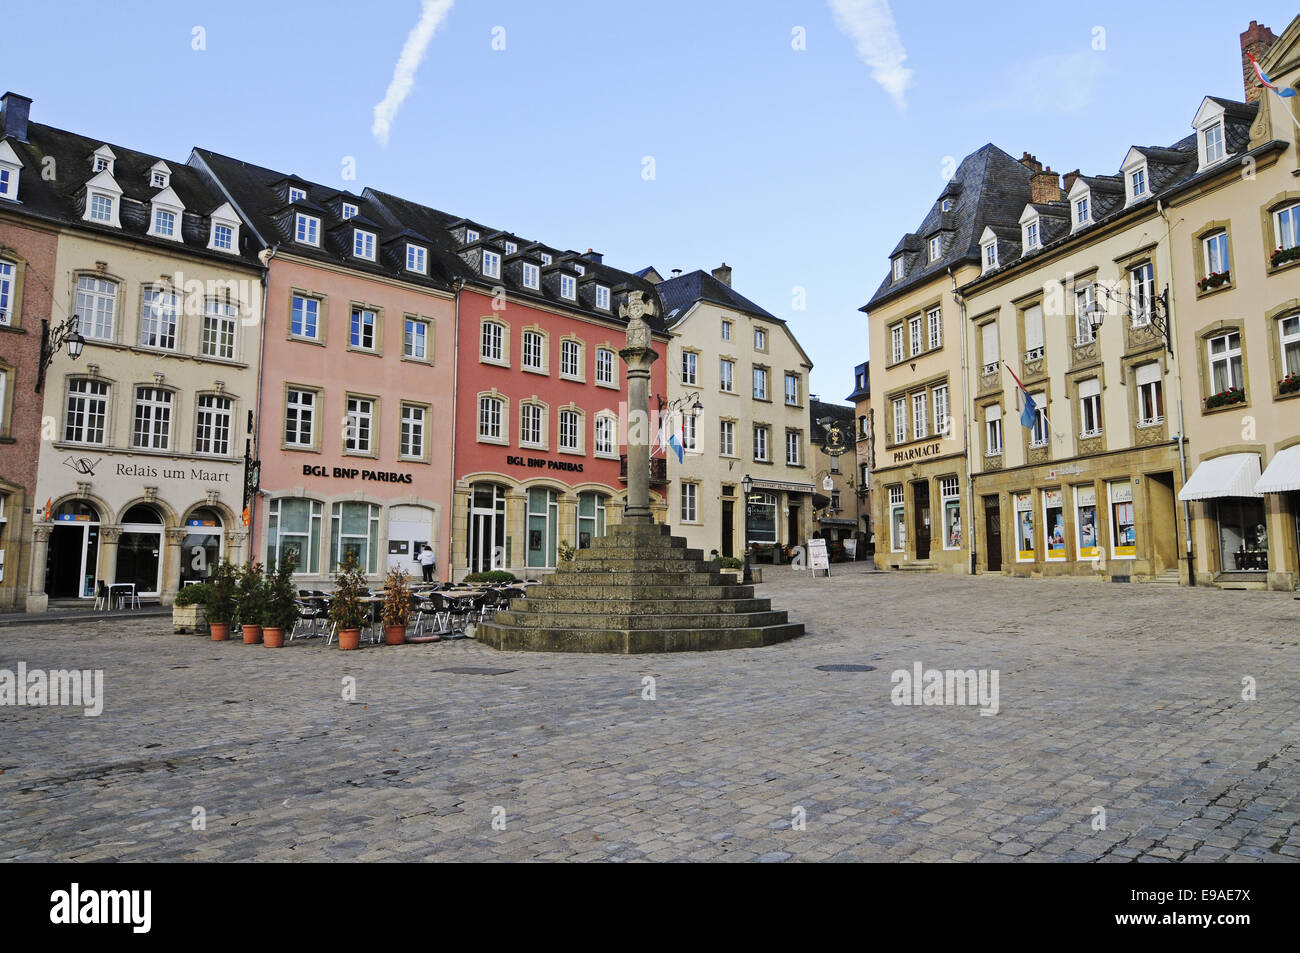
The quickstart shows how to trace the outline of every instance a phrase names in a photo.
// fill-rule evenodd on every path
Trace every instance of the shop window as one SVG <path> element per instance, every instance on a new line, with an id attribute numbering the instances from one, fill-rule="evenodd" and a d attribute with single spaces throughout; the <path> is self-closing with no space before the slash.
<path id="1" fill-rule="evenodd" d="M 1096 487 L 1092 485 L 1083 485 L 1074 488 L 1076 515 L 1077 550 L 1079 560 L 1091 560 L 1099 558 L 1100 554 L 1097 535 Z"/>
<path id="2" fill-rule="evenodd" d="M 530 568 L 550 568 L 556 565 L 558 514 L 557 494 L 552 490 L 541 488 L 529 489 L 527 504 L 527 558 L 526 565 Z"/>
<path id="3" fill-rule="evenodd" d="M 1111 554 L 1113 558 L 1136 558 L 1135 520 L 1132 485 L 1129 481 L 1111 482 L 1108 487 L 1111 515 Z"/>
<path id="4" fill-rule="evenodd" d="M 267 567 L 272 571 L 284 560 L 292 560 L 295 575 L 315 575 L 319 573 L 322 534 L 323 506 L 318 501 L 296 498 L 273 499 L 268 506 Z"/>
<path id="5" fill-rule="evenodd" d="M 180 582 L 182 586 L 207 580 L 224 553 L 224 543 L 223 524 L 220 516 L 211 508 L 201 508 L 192 512 L 185 521 L 186 536 L 181 545 L 180 560 Z"/>
<path id="6" fill-rule="evenodd" d="M 750 495 L 746 508 L 747 537 L 750 543 L 773 543 L 777 542 L 776 531 L 777 498 L 775 494 L 763 492 L 755 492 Z"/>
<path id="7" fill-rule="evenodd" d="M 904 488 L 900 485 L 889 487 L 890 513 L 890 539 L 892 552 L 904 552 L 906 545 L 906 526 L 904 496 Z"/>
<path id="8" fill-rule="evenodd" d="M 1033 503 L 1031 493 L 1027 491 L 1013 494 L 1016 520 L 1017 550 L 1017 562 L 1033 562 L 1036 558 Z"/>
<path id="9" fill-rule="evenodd" d="M 578 510 L 577 544 L 579 549 L 589 548 L 592 540 L 606 534 L 606 496 L 593 492 L 584 492 L 579 495 Z"/>
<path id="10" fill-rule="evenodd" d="M 467 535 L 467 568 L 472 573 L 506 568 L 506 511 L 505 488 L 495 484 L 477 483 L 472 486 L 470 497 L 469 525 Z"/>
<path id="11" fill-rule="evenodd" d="M 378 572 L 378 541 L 380 510 L 378 505 L 359 502 L 343 502 L 334 504 L 331 521 L 331 571 L 338 571 L 350 556 L 355 558 L 358 566 L 368 575 Z"/>
<path id="12" fill-rule="evenodd" d="M 1060 489 L 1054 490 L 1043 490 L 1042 494 L 1046 540 L 1046 559 L 1050 561 L 1064 561 L 1067 557 L 1066 533 L 1064 519 L 1063 494 Z"/>
<path id="13" fill-rule="evenodd" d="M 1220 554 L 1220 566 L 1222 571 L 1266 571 L 1268 567 L 1268 540 L 1265 522 L 1264 503 L 1263 499 L 1235 498 L 1225 498 L 1217 501 L 1215 508 L 1218 527 Z"/>
<path id="14" fill-rule="evenodd" d="M 947 550 L 956 550 L 962 547 L 961 508 L 958 477 L 943 477 L 940 482 L 940 492 L 942 504 L 944 525 L 944 537 L 943 548 Z"/>

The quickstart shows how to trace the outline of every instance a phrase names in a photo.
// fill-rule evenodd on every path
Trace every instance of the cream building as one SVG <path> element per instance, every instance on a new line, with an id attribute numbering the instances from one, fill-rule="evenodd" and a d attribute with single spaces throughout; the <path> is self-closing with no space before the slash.
<path id="1" fill-rule="evenodd" d="M 692 548 L 740 558 L 747 538 L 767 558 L 775 546 L 790 548 L 804 545 L 814 529 L 813 475 L 821 464 L 811 458 L 808 385 L 812 363 L 784 321 L 731 289 L 731 269 L 724 264 L 710 273 L 698 271 L 662 279 L 651 268 L 641 274 L 657 283 L 670 333 L 665 411 L 680 407 L 684 450 L 680 464 L 674 451 L 668 450 L 669 499 L 668 521 L 675 535 L 685 536 Z M 746 474 L 754 481 L 747 503 L 741 485 Z"/>
<path id="2" fill-rule="evenodd" d="M 41 442 L 28 611 L 42 611 L 50 600 L 94 601 L 104 585 L 120 584 L 113 594 L 169 603 L 182 583 L 202 579 L 218 558 L 244 559 L 246 530 L 242 520 L 245 442 L 257 396 L 262 299 L 261 267 L 233 209 L 187 166 L 33 123 L 28 133 L 32 147 L 57 162 L 58 178 L 25 177 L 24 209 L 60 223 L 54 274 L 42 276 L 52 288 L 54 321 L 75 315 L 86 345 L 79 361 L 56 360 L 45 381 L 42 397 L 45 433 Z"/>

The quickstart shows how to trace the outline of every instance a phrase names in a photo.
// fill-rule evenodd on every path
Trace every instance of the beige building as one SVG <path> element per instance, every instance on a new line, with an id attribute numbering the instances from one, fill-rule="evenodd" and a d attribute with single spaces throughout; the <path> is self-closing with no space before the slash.
<path id="1" fill-rule="evenodd" d="M 724 264 L 710 274 L 699 271 L 658 280 L 657 289 L 664 303 L 669 333 L 667 390 L 663 403 L 672 430 L 680 413 L 683 453 L 680 464 L 674 450 L 667 450 L 669 484 L 668 521 L 675 535 L 685 536 L 691 547 L 741 558 L 746 538 L 764 560 L 778 547 L 783 561 L 785 549 L 804 545 L 814 530 L 813 477 L 822 463 L 813 459 L 809 436 L 808 378 L 813 365 L 785 322 L 731 289 L 731 269 Z M 749 501 L 743 500 L 742 481 L 747 474 L 754 482 Z M 644 274 L 652 280 L 660 277 L 651 270 Z"/>
<path id="2" fill-rule="evenodd" d="M 1182 496 L 1192 511 L 1196 582 L 1235 588 L 1294 589 L 1300 582 L 1297 552 L 1300 547 L 1300 183 L 1297 179 L 1300 97 L 1283 98 L 1262 88 L 1245 54 L 1251 52 L 1277 87 L 1294 90 L 1300 85 L 1300 21 L 1297 17 L 1279 37 L 1253 21 L 1241 38 L 1247 104 L 1207 96 L 1193 118 L 1197 172 L 1193 180 L 1165 202 L 1172 240 L 1174 323 L 1183 364 L 1182 393 L 1193 468 Z"/>
<path id="3" fill-rule="evenodd" d="M 856 556 L 859 560 L 874 555 L 874 541 L 875 531 L 872 519 L 872 488 L 874 464 L 873 427 L 873 413 L 871 403 L 870 374 L 869 361 L 854 367 L 854 391 L 846 398 L 854 407 L 855 457 L 854 461 L 855 481 L 855 493 L 858 499 L 858 521 L 859 539 Z"/>

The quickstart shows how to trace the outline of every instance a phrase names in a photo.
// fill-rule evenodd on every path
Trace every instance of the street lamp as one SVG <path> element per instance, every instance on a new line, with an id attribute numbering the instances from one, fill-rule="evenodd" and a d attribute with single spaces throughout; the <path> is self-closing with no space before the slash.
<path id="1" fill-rule="evenodd" d="M 43 388 L 46 372 L 56 355 L 65 345 L 70 358 L 75 361 L 81 356 L 85 341 L 77 330 L 79 319 L 75 314 L 51 330 L 48 320 L 42 319 L 41 327 L 40 357 L 35 387 L 35 392 L 40 393 Z"/>
<path id="2" fill-rule="evenodd" d="M 750 501 L 750 497 L 753 487 L 753 478 L 747 473 L 741 481 L 741 485 L 745 503 L 743 515 L 744 521 L 744 555 L 742 579 L 742 584 L 748 585 L 753 583 L 752 571 L 750 561 L 750 551 L 748 530 Z"/>
<path id="3" fill-rule="evenodd" d="M 1173 351 L 1171 333 L 1171 316 L 1168 285 L 1160 295 L 1153 295 L 1148 288 L 1145 294 L 1139 297 L 1139 308 L 1134 308 L 1134 295 L 1126 291 L 1116 291 L 1098 282 L 1094 287 L 1110 301 L 1114 302 L 1126 309 L 1131 320 L 1139 309 L 1144 313 L 1145 321 L 1158 332 L 1166 345 L 1167 350 L 1171 355 Z M 1085 314 L 1095 335 L 1102 325 L 1106 309 L 1099 300 L 1095 300 Z M 1140 323 L 1134 327 L 1142 327 Z"/>

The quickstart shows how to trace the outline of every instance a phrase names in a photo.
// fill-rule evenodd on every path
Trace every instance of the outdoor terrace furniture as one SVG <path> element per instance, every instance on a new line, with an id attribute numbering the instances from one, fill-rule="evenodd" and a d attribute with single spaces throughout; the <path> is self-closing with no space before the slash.
<path id="1" fill-rule="evenodd" d="M 140 605 L 136 584 L 132 583 L 114 583 L 108 585 L 110 604 L 115 596 L 118 608 L 123 608 L 125 603 L 133 603 L 132 607 L 138 609 Z M 116 595 L 116 590 L 121 590 L 121 595 Z"/>

